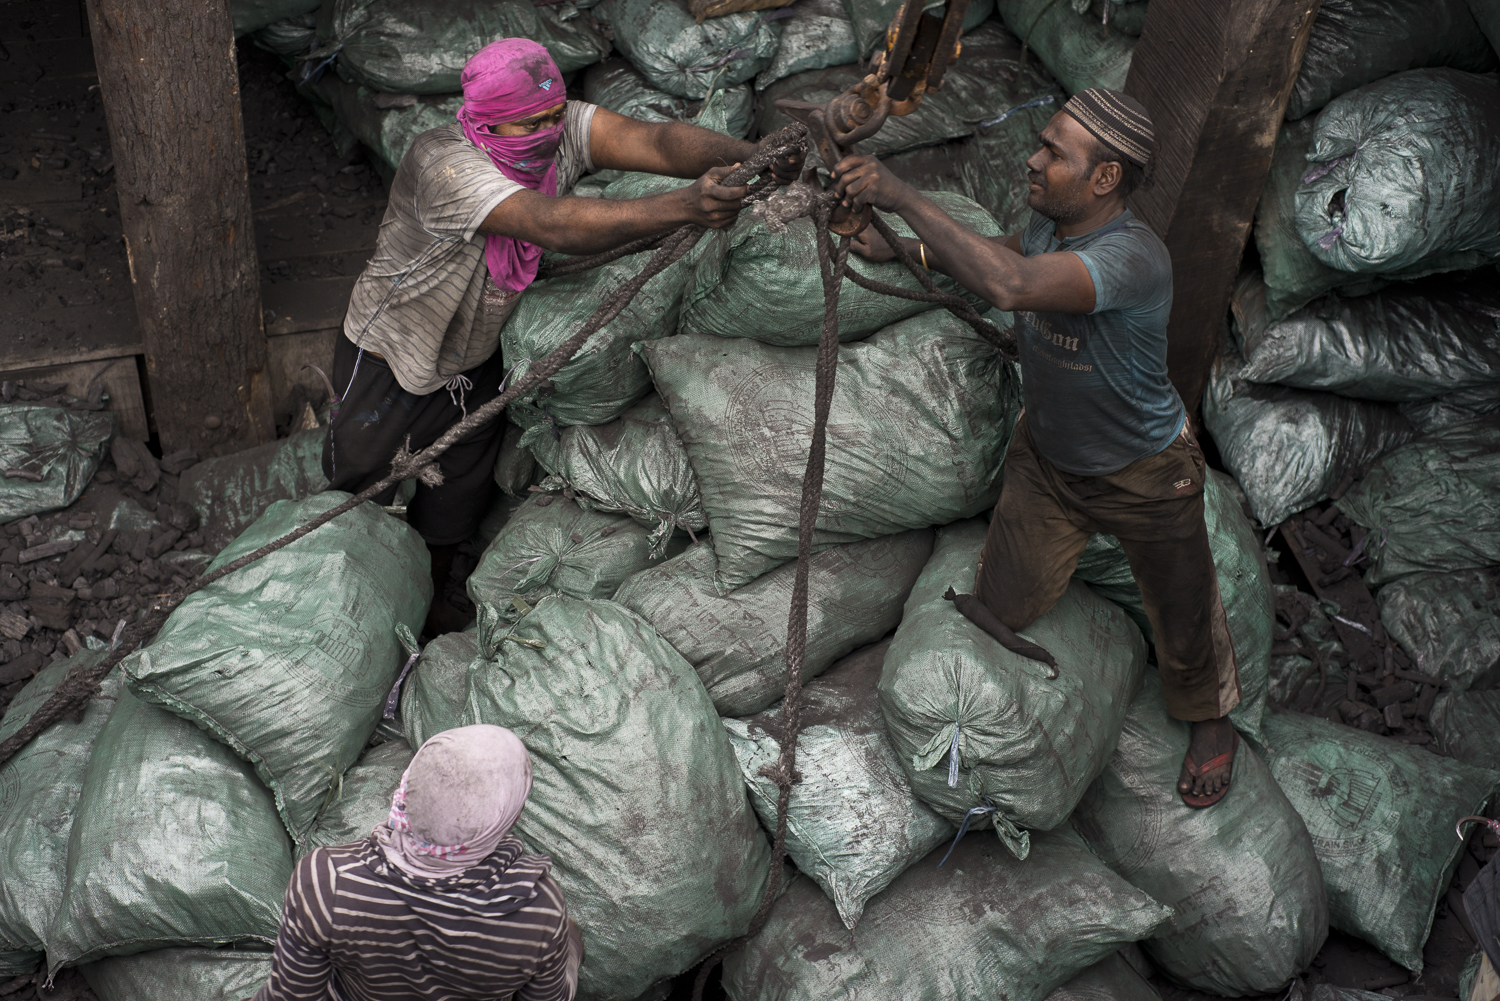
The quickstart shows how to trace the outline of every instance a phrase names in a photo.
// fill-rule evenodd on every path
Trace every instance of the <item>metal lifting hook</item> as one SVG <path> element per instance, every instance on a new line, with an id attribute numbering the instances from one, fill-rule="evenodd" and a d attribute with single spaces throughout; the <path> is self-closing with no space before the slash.
<path id="1" fill-rule="evenodd" d="M 1500 839 L 1500 820 L 1493 820 L 1482 816 L 1471 815 L 1460 818 L 1455 825 L 1455 831 L 1459 841 L 1465 841 L 1464 826 L 1469 823 L 1478 823 L 1486 826 L 1496 837 Z"/>

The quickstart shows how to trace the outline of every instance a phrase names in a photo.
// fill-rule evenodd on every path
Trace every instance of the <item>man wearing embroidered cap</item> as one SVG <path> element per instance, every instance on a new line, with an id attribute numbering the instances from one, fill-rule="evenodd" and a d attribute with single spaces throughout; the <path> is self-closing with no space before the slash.
<path id="1" fill-rule="evenodd" d="M 1192 724 L 1192 740 L 1177 786 L 1185 804 L 1211 806 L 1227 792 L 1238 738 L 1226 715 L 1240 700 L 1238 674 L 1204 523 L 1205 462 L 1167 372 L 1167 324 L 1172 302 L 1171 262 L 1163 242 L 1126 207 L 1125 199 L 1143 179 L 1155 145 L 1147 109 L 1124 93 L 1094 87 L 1073 96 L 1040 134 L 1041 149 L 1027 161 L 1031 220 L 1022 234 L 989 239 L 965 228 L 870 157 L 850 156 L 835 166 L 836 185 L 846 204 L 897 212 L 918 236 L 905 242 L 908 252 L 1014 316 L 1025 404 L 1006 457 L 1002 493 L 994 512 L 975 584 L 976 597 L 1007 627 L 1019 632 L 1049 610 L 1061 596 L 1091 533 L 1104 531 L 1119 538 L 1142 593 L 1170 713 Z M 894 251 L 868 229 L 852 248 L 867 257 L 889 259 Z"/>
<path id="2" fill-rule="evenodd" d="M 756 149 L 753 144 L 689 124 L 640 122 L 583 102 L 566 100 L 563 77 L 543 46 L 526 39 L 507 38 L 491 43 L 469 60 L 461 76 L 465 101 L 456 123 L 424 132 L 414 140 L 396 173 L 374 255 L 356 283 L 335 354 L 334 384 L 340 394 L 325 444 L 323 465 L 332 487 L 357 493 L 388 473 L 394 452 L 409 438 L 413 451 L 432 443 L 466 414 L 497 396 L 509 364 L 497 353 L 501 329 L 537 273 L 543 250 L 589 255 L 691 223 L 719 229 L 733 223 L 747 188 L 722 186 L 720 179 Z M 437 594 L 426 626 L 429 634 L 461 629 L 467 621 L 441 597 L 457 545 L 472 535 L 489 504 L 503 420 L 469 433 L 441 457 L 442 486 L 419 485 L 407 509 L 407 519 L 429 545 Z M 648 172 L 698 180 L 670 193 L 630 201 L 565 197 L 581 175 L 601 168 Z M 786 160 L 773 170 L 779 181 L 794 180 L 800 165 Z"/>

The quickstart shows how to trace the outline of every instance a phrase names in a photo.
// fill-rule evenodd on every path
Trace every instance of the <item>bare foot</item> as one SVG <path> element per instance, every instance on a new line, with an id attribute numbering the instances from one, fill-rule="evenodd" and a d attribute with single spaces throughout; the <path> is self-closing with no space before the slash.
<path id="1" fill-rule="evenodd" d="M 1229 785 L 1232 771 L 1233 757 L 1237 744 L 1237 734 L 1226 716 L 1217 719 L 1191 723 L 1191 743 L 1178 781 L 1178 790 L 1181 795 L 1199 800 L 1216 797 Z M 1203 767 L 1223 755 L 1228 755 L 1227 759 L 1208 768 Z M 1189 803 L 1189 805 L 1209 805 L 1202 803 Z"/>

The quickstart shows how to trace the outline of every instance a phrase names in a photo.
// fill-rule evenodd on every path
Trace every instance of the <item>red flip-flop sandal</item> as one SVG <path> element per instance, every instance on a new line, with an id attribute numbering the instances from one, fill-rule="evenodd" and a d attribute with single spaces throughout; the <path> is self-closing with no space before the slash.
<path id="1" fill-rule="evenodd" d="M 1216 756 L 1201 765 L 1196 764 L 1190 756 L 1185 758 L 1184 765 L 1191 777 L 1195 779 L 1208 772 L 1227 764 L 1231 766 L 1239 743 L 1238 732 L 1232 729 L 1232 743 L 1230 751 Z M 1228 792 L 1231 783 L 1227 782 L 1214 794 L 1209 796 L 1199 796 L 1188 793 L 1180 793 L 1183 802 L 1191 808 L 1202 809 L 1213 805 L 1220 801 Z"/>

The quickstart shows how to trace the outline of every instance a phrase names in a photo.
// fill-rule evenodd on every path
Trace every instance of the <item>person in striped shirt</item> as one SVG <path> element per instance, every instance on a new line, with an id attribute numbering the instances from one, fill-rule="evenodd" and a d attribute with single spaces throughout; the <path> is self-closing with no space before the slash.
<path id="1" fill-rule="evenodd" d="M 408 440 L 413 451 L 428 446 L 470 411 L 492 400 L 517 359 L 500 358 L 500 331 L 536 275 L 543 250 L 590 255 L 691 223 L 717 229 L 733 224 L 748 188 L 718 183 L 731 168 L 755 151 L 754 144 L 690 124 L 641 122 L 580 101 L 566 101 L 563 77 L 543 46 L 527 39 L 507 38 L 491 43 L 469 60 L 461 76 L 465 101 L 456 122 L 417 135 L 396 171 L 374 254 L 355 284 L 334 359 L 334 386 L 343 388 L 325 439 L 323 469 L 333 488 L 358 493 L 388 474 L 395 450 Z M 502 440 L 503 419 L 466 434 L 440 458 L 441 486 L 419 485 L 407 508 L 407 520 L 429 546 L 437 594 L 426 627 L 431 635 L 462 629 L 468 620 L 442 598 L 457 545 L 471 537 L 489 506 L 494 487 L 491 474 Z M 627 201 L 567 196 L 582 174 L 601 169 L 647 172 L 697 180 L 672 192 Z M 796 179 L 801 158 L 786 158 L 772 170 L 780 183 Z M 394 487 L 376 500 L 391 504 Z"/>
<path id="2" fill-rule="evenodd" d="M 512 730 L 478 724 L 439 733 L 424 743 L 401 778 L 388 819 L 364 840 L 344 846 L 315 848 L 297 864 L 287 893 L 270 978 L 253 1001 L 475 1001 L 514 997 L 518 1001 L 572 1001 L 583 955 L 581 934 L 569 917 L 562 892 L 549 873 L 552 862 L 545 856 L 528 854 L 512 832 L 531 787 L 531 763 L 525 747 Z"/>

